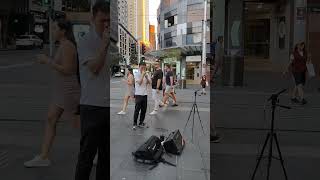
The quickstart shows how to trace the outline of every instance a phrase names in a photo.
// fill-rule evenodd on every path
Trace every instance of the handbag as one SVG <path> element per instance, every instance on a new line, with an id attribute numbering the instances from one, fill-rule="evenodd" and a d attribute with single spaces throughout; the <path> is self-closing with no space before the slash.
<path id="1" fill-rule="evenodd" d="M 312 63 L 308 63 L 306 64 L 307 68 L 308 74 L 310 78 L 315 77 L 316 74 L 315 73 L 314 65 Z"/>

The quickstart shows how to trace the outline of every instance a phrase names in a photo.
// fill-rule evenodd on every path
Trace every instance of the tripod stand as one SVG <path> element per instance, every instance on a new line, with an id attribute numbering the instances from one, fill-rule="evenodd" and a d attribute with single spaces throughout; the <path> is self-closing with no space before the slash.
<path id="1" fill-rule="evenodd" d="M 260 154 L 253 174 L 251 180 L 254 180 L 255 176 L 255 175 L 263 157 L 268 141 L 269 141 L 269 150 L 267 158 L 268 158 L 267 175 L 267 180 L 269 180 L 270 175 L 270 171 L 272 159 L 276 159 L 280 161 L 281 163 L 282 169 L 284 173 L 285 177 L 286 180 L 288 180 L 288 179 L 285 167 L 284 166 L 284 162 L 280 149 L 279 141 L 278 140 L 277 135 L 274 129 L 274 123 L 275 111 L 276 107 L 280 107 L 288 109 L 291 109 L 291 107 L 285 106 L 278 104 L 279 102 L 279 98 L 278 100 L 279 95 L 286 91 L 287 90 L 282 90 L 282 91 L 276 94 L 271 95 L 271 97 L 267 100 L 270 101 L 271 101 L 272 109 L 272 115 L 271 126 L 269 131 L 267 135 L 262 149 Z M 273 140 L 275 140 L 276 146 L 278 152 L 279 158 L 274 157 L 273 154 Z"/>
<path id="2" fill-rule="evenodd" d="M 191 116 L 191 114 L 193 114 L 192 119 L 193 119 L 192 122 L 192 143 L 193 141 L 194 127 L 195 113 L 197 112 L 198 117 L 200 122 L 200 124 L 202 128 L 203 133 L 205 134 L 204 130 L 200 116 L 198 109 L 196 98 L 197 98 L 197 94 L 200 89 L 198 91 L 197 89 L 194 93 L 194 100 L 193 105 L 190 111 L 189 115 L 188 120 L 185 125 L 184 130 L 185 130 L 190 120 Z"/>

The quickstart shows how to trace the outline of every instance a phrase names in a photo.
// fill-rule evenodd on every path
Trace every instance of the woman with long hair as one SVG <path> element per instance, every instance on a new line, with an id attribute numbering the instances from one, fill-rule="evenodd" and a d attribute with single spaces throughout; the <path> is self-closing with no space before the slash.
<path id="1" fill-rule="evenodd" d="M 206 75 L 203 75 L 201 78 L 201 82 L 200 83 L 202 90 L 201 94 L 206 95 L 206 89 L 205 91 L 207 84 L 207 80 Z"/>
<path id="2" fill-rule="evenodd" d="M 79 117 L 77 113 L 80 97 L 80 87 L 78 69 L 77 50 L 72 28 L 72 24 L 68 21 L 62 19 L 56 21 L 53 26 L 53 33 L 55 41 L 59 41 L 59 45 L 53 59 L 45 55 L 39 55 L 37 61 L 41 64 L 49 65 L 53 72 L 53 87 L 51 103 L 48 110 L 47 121 L 45 127 L 45 131 L 40 154 L 36 156 L 30 161 L 24 163 L 25 167 L 41 167 L 50 166 L 49 153 L 52 147 L 56 133 L 56 128 L 57 122 L 65 112 L 69 117 L 74 119 L 74 121 L 79 122 Z"/>
<path id="3" fill-rule="evenodd" d="M 134 78 L 133 71 L 130 67 L 128 70 L 127 77 L 127 79 L 124 79 L 125 84 L 126 82 L 127 89 L 126 87 L 126 92 L 123 102 L 123 106 L 121 111 L 117 113 L 120 115 L 122 115 L 126 114 L 128 103 L 128 102 L 130 98 L 134 98 Z"/>
<path id="4" fill-rule="evenodd" d="M 308 57 L 306 49 L 305 44 L 304 42 L 296 44 L 296 45 L 293 52 L 290 56 L 290 63 L 289 68 L 292 73 L 293 76 L 295 81 L 295 86 L 293 90 L 292 95 L 291 101 L 294 103 L 299 103 L 303 105 L 307 103 L 307 102 L 304 97 L 304 87 L 306 80 L 307 67 L 306 65 L 308 61 Z"/>

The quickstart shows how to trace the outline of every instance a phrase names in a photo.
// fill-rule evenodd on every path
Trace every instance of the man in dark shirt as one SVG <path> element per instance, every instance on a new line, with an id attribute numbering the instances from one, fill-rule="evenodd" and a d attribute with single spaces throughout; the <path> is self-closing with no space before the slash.
<path id="1" fill-rule="evenodd" d="M 156 61 L 155 65 L 156 71 L 154 73 L 152 80 L 152 97 L 155 102 L 155 106 L 153 111 L 149 114 L 152 115 L 156 115 L 158 111 L 160 103 L 161 103 L 160 95 L 162 88 L 162 83 L 163 73 L 160 67 L 160 62 L 158 61 Z"/>

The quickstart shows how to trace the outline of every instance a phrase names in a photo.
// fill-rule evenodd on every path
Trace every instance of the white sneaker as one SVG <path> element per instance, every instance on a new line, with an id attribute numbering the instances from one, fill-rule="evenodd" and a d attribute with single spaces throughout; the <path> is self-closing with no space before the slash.
<path id="1" fill-rule="evenodd" d="M 158 112 L 155 110 L 154 110 L 149 114 L 152 115 L 156 115 Z"/>
<path id="2" fill-rule="evenodd" d="M 116 114 L 120 115 L 125 115 L 127 113 L 125 111 L 121 111 Z"/>
<path id="3" fill-rule="evenodd" d="M 133 130 L 136 130 L 137 126 L 135 124 L 133 127 Z"/>
<path id="4" fill-rule="evenodd" d="M 51 163 L 49 159 L 42 159 L 39 155 L 37 156 L 36 156 L 31 160 L 24 163 L 24 166 L 28 168 L 39 167 L 46 167 L 50 166 Z"/>
<path id="5" fill-rule="evenodd" d="M 93 161 L 93 165 L 97 165 L 98 161 L 98 154 L 96 154 L 94 160 Z"/>

